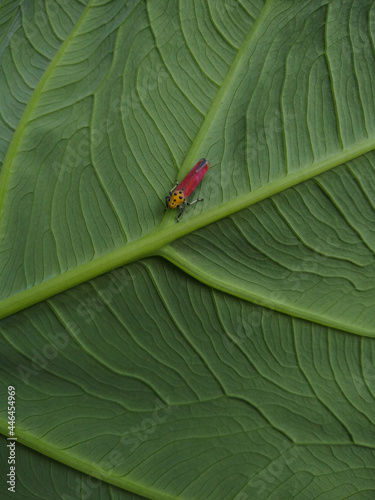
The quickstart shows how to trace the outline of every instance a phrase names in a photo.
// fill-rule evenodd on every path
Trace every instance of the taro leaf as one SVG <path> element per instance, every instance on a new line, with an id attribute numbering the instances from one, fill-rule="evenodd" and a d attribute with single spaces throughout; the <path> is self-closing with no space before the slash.
<path id="1" fill-rule="evenodd" d="M 8 385 L 16 388 L 16 494 L 7 492 L 9 440 L 2 440 L 1 494 L 19 498 L 111 498 L 192 499 L 373 498 L 374 440 L 375 191 L 374 6 L 369 0 L 302 1 L 208 0 L 186 2 L 129 0 L 45 2 L 3 1 L 0 5 L 1 100 L 0 105 L 0 153 L 3 163 L 0 182 L 1 404 L 0 430 L 9 437 L 7 406 Z M 181 179 L 201 157 L 207 157 L 212 166 L 194 194 L 206 200 L 186 209 L 179 225 L 173 210 L 163 211 L 164 198 L 176 178 Z"/>

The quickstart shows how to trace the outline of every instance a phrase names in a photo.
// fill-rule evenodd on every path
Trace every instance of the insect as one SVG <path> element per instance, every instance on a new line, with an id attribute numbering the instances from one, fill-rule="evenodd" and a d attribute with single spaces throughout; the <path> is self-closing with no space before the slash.
<path id="1" fill-rule="evenodd" d="M 191 170 L 179 184 L 176 180 L 176 185 L 171 190 L 166 198 L 166 207 L 174 209 L 178 207 L 180 208 L 180 212 L 177 218 L 178 223 L 186 205 L 192 205 L 199 201 L 203 201 L 203 198 L 195 200 L 189 203 L 187 200 L 188 198 L 196 188 L 203 178 L 211 164 L 206 159 L 202 158 Z"/>

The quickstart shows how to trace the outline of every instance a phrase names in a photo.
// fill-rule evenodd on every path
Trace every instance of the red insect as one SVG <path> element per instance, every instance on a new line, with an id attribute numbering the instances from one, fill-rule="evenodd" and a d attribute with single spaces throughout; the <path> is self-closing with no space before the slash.
<path id="1" fill-rule="evenodd" d="M 186 200 L 196 188 L 203 178 L 211 164 L 206 159 L 202 158 L 192 169 L 180 183 L 176 181 L 176 185 L 171 190 L 166 198 L 166 207 L 174 209 L 178 207 L 180 208 L 180 212 L 177 218 L 177 222 L 178 222 L 184 210 L 185 205 L 192 205 L 199 201 L 203 201 L 203 199 L 196 199 L 190 203 Z"/>

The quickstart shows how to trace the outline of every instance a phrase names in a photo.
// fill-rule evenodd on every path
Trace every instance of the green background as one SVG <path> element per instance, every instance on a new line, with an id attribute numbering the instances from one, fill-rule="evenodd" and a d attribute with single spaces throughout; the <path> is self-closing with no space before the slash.
<path id="1" fill-rule="evenodd" d="M 0 493 L 7 495 L 7 386 L 16 387 L 16 499 L 108 498 L 193 499 L 371 499 L 374 493 L 374 441 L 375 191 L 374 6 L 369 0 L 167 1 L 1 1 L 0 6 L 0 163 L 0 342 L 2 459 Z M 175 210 L 164 211 L 164 199 L 177 177 L 180 181 L 202 156 L 212 164 L 195 194 L 205 200 L 187 209 L 178 225 Z"/>

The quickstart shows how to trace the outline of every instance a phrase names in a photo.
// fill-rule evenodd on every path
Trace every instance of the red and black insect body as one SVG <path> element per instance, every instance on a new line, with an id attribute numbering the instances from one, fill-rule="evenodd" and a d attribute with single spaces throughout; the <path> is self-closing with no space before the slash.
<path id="1" fill-rule="evenodd" d="M 192 205 L 199 201 L 203 201 L 203 199 L 197 199 L 189 203 L 187 200 L 188 198 L 202 180 L 208 169 L 210 164 L 206 159 L 202 158 L 178 185 L 177 180 L 175 185 L 166 197 L 166 206 L 173 209 L 180 207 L 180 212 L 177 218 L 178 223 L 186 205 Z"/>

